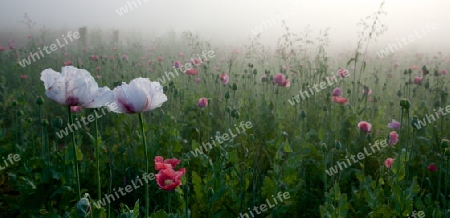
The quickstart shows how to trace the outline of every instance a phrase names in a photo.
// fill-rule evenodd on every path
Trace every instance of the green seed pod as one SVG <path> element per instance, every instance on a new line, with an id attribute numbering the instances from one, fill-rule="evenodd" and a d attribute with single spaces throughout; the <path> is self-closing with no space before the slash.
<path id="1" fill-rule="evenodd" d="M 230 98 L 230 94 L 228 90 L 225 94 L 225 99 L 229 99 Z"/>
<path id="2" fill-rule="evenodd" d="M 409 100 L 405 99 L 401 99 L 400 102 L 400 106 L 403 107 L 403 108 L 408 110 L 409 109 L 411 104 Z"/>
<path id="3" fill-rule="evenodd" d="M 446 149 L 450 147 L 450 140 L 446 139 L 442 139 L 441 144 L 440 143 L 441 148 Z"/>
<path id="4" fill-rule="evenodd" d="M 11 106 L 16 107 L 18 104 L 19 103 L 15 100 L 13 100 L 11 104 Z"/>
<path id="5" fill-rule="evenodd" d="M 48 126 L 49 124 L 48 120 L 46 119 L 42 119 L 41 121 L 41 125 L 44 126 Z"/>
<path id="6" fill-rule="evenodd" d="M 417 117 L 413 117 L 411 120 L 411 126 L 415 129 L 417 129 L 417 126 L 421 126 L 419 125 L 418 124 L 418 118 Z"/>
<path id="7" fill-rule="evenodd" d="M 37 97 L 36 100 L 36 104 L 41 105 L 44 103 L 44 99 L 41 97 Z"/>
<path id="8" fill-rule="evenodd" d="M 18 110 L 16 113 L 17 116 L 20 117 L 24 115 L 24 112 L 22 110 Z"/>
<path id="9" fill-rule="evenodd" d="M 450 148 L 446 148 L 444 152 L 444 155 L 448 157 L 450 156 Z"/>
<path id="10" fill-rule="evenodd" d="M 300 114 L 300 116 L 302 119 L 306 118 L 307 114 L 306 115 L 306 111 L 302 110 Z"/>

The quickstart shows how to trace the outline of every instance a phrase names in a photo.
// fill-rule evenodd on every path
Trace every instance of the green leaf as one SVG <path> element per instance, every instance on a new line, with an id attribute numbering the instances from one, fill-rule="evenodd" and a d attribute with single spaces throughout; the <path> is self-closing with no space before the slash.
<path id="1" fill-rule="evenodd" d="M 163 210 L 162 209 L 160 210 L 155 213 L 151 214 L 150 218 L 168 218 L 168 217 L 167 213 Z"/>
<path id="2" fill-rule="evenodd" d="M 273 181 L 267 176 L 266 176 L 264 180 L 264 184 L 262 188 L 262 194 L 265 196 L 269 196 L 273 194 L 275 189 L 275 185 Z"/>
<path id="3" fill-rule="evenodd" d="M 286 140 L 285 144 L 284 142 L 283 151 L 287 153 L 293 152 L 292 151 L 292 150 L 289 143 L 287 139 Z"/>

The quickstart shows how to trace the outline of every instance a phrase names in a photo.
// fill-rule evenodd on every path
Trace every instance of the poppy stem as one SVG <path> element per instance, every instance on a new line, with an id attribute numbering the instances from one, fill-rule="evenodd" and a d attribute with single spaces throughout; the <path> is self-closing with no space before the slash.
<path id="1" fill-rule="evenodd" d="M 76 148 L 75 135 L 73 131 L 71 131 L 72 145 L 72 150 L 74 157 L 74 161 L 75 173 L 77 185 L 78 198 L 81 199 L 80 178 L 79 180 L 79 169 L 77 155 Z M 72 113 L 69 105 L 68 107 L 69 121 L 69 125 L 72 124 L 73 124 L 73 120 Z"/>
<path id="2" fill-rule="evenodd" d="M 145 173 L 148 173 L 149 169 L 148 168 L 148 156 L 147 143 L 144 128 L 144 124 L 142 116 L 142 113 L 139 113 L 139 121 L 141 126 L 141 130 L 143 141 L 144 149 L 145 167 Z M 149 217 L 149 187 L 147 182 L 145 182 L 145 217 Z"/>
<path id="3" fill-rule="evenodd" d="M 97 175 L 97 182 L 98 196 L 98 200 L 101 200 L 101 185 L 100 167 L 100 157 L 99 153 L 100 149 L 100 146 L 98 142 L 98 126 L 97 117 L 95 116 L 94 115 L 95 119 L 95 135 L 96 151 Z M 96 110 L 98 109 L 93 109 Z"/>

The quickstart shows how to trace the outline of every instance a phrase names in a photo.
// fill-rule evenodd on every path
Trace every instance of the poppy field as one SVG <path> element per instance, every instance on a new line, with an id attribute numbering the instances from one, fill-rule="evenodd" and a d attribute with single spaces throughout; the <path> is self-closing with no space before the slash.
<path id="1" fill-rule="evenodd" d="M 450 54 L 443 51 L 432 53 L 396 51 L 383 57 L 369 50 L 373 35 L 383 34 L 385 26 L 375 25 L 382 13 L 378 13 L 366 18 L 358 40 L 355 47 L 339 53 L 328 53 L 329 37 L 327 30 L 300 35 L 292 32 L 284 21 L 278 24 L 284 28 L 275 48 L 266 47 L 260 41 L 261 34 L 256 34 L 241 45 L 230 46 L 216 45 L 189 30 L 178 34 L 170 32 L 163 37 L 144 39 L 130 37 L 117 39 L 117 33 L 82 27 L 55 33 L 43 31 L 24 36 L 0 40 L 0 213 L 0 217 L 87 217 L 98 218 L 237 217 L 242 218 L 265 217 L 363 217 L 380 218 L 403 217 L 450 217 L 450 111 L 449 85 Z"/>

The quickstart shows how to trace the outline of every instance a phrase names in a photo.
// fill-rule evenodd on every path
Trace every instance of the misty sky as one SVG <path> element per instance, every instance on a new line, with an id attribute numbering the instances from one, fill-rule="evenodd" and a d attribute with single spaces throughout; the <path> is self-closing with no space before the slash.
<path id="1" fill-rule="evenodd" d="M 180 32 L 187 30 L 197 33 L 203 38 L 228 43 L 248 44 L 248 38 L 254 35 L 251 30 L 265 21 L 275 18 L 275 24 L 263 30 L 262 34 L 264 42 L 275 44 L 282 32 L 281 23 L 274 17 L 282 13 L 288 13 L 285 19 L 289 27 L 295 32 L 301 32 L 309 23 L 313 31 L 313 35 L 317 35 L 319 30 L 330 27 L 330 37 L 332 46 L 355 48 L 357 32 L 361 29 L 356 25 L 359 20 L 377 10 L 381 2 L 377 0 L 279 0 L 151 0 L 138 0 L 142 3 L 120 17 L 116 11 L 121 7 L 125 7 L 128 1 L 120 0 L 79 0 L 75 1 L 57 0 L 0 0 L 0 40 L 4 41 L 5 33 L 16 27 L 23 27 L 26 31 L 26 26 L 20 22 L 24 13 L 28 13 L 31 19 L 37 23 L 35 30 L 45 25 L 47 29 L 61 28 L 77 30 L 79 26 L 98 27 L 109 29 L 115 28 L 124 31 L 135 31 L 148 32 L 161 35 L 170 30 Z M 407 47 L 416 49 L 431 48 L 450 51 L 450 31 L 448 27 L 450 19 L 450 0 L 388 0 L 385 5 L 385 11 L 389 14 L 382 18 L 389 29 L 374 46 L 386 47 L 388 43 L 396 43 L 396 38 L 406 37 L 416 31 L 421 31 L 422 26 L 435 22 L 439 27 Z"/>

